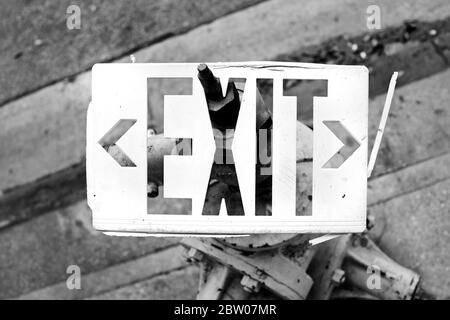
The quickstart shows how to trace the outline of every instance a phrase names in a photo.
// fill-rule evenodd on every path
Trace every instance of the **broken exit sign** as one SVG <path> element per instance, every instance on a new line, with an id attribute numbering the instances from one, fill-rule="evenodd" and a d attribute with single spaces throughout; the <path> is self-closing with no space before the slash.
<path id="1" fill-rule="evenodd" d="M 88 110 L 87 125 L 87 175 L 88 203 L 92 210 L 94 227 L 102 231 L 135 233 L 205 234 L 222 235 L 264 233 L 339 233 L 364 231 L 366 223 L 368 100 L 368 72 L 365 67 L 273 62 L 241 62 L 237 63 L 207 63 L 218 83 L 220 94 L 217 98 L 208 98 L 212 92 L 199 79 L 199 65 L 195 63 L 96 64 L 92 72 L 92 100 Z M 302 112 L 301 97 L 286 90 L 289 81 L 317 81 L 326 82 L 326 95 L 312 96 L 313 116 L 312 140 L 304 141 L 297 134 L 297 114 Z M 298 172 L 297 154 L 301 145 L 308 145 L 312 148 L 310 193 L 307 198 L 312 202 L 310 215 L 298 215 L 298 187 L 303 175 Z M 265 213 L 258 212 L 261 184 L 270 191 Z M 157 115 L 161 117 L 159 136 L 149 136 L 148 128 L 153 126 Z M 149 184 L 160 190 L 157 200 L 149 199 Z M 226 191 L 210 191 L 215 182 L 227 185 Z M 257 85 L 261 80 L 266 82 L 267 93 L 261 95 Z M 267 151 L 269 161 L 261 165 L 260 150 Z M 162 86 L 149 85 L 163 79 L 170 90 L 161 90 Z M 176 91 L 181 82 L 188 89 Z M 214 210 L 207 208 L 213 202 L 218 203 Z M 161 96 L 151 103 L 150 96 Z M 269 111 L 261 111 L 261 105 L 265 105 Z"/>

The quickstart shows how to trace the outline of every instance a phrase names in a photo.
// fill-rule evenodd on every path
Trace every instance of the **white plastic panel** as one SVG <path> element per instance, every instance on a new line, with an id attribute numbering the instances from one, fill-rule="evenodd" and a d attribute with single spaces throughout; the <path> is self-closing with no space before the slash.
<path id="1" fill-rule="evenodd" d="M 114 232 L 192 234 L 310 233 L 333 233 L 360 232 L 365 229 L 366 217 L 368 100 L 368 70 L 362 66 L 343 66 L 274 62 L 241 62 L 237 63 L 207 63 L 216 77 L 220 77 L 224 87 L 229 78 L 246 78 L 246 84 L 232 148 L 245 212 L 245 216 L 230 216 L 222 213 L 216 216 L 201 216 L 215 150 L 215 145 L 203 90 L 197 76 L 198 63 L 178 64 L 100 64 L 93 67 L 92 101 L 88 112 L 87 151 L 88 201 L 93 213 L 93 224 L 99 230 Z M 147 132 L 147 78 L 192 78 L 192 95 L 165 95 L 164 100 L 164 135 L 173 138 L 191 138 L 193 142 L 192 155 L 171 155 L 164 158 L 164 193 L 166 197 L 192 199 L 192 214 L 174 215 L 167 212 L 147 215 L 147 162 L 146 154 Z M 295 208 L 296 158 L 296 97 L 283 95 L 283 79 L 319 79 L 328 81 L 327 97 L 314 97 L 313 186 L 312 216 L 296 216 Z M 255 134 L 255 91 L 257 78 L 273 79 L 273 195 L 271 216 L 255 216 L 254 208 L 256 139 Z M 136 120 L 118 140 L 117 144 L 136 166 L 123 167 L 98 143 L 121 119 Z"/>

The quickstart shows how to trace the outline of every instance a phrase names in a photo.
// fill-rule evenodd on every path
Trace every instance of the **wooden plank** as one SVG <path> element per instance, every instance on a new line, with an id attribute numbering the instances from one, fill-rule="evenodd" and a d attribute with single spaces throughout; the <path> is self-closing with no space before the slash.
<path id="1" fill-rule="evenodd" d="M 69 207 L 48 213 L 30 221 L 10 228 L 5 229 L 0 232 L 0 299 L 13 297 L 66 280 L 68 276 L 65 271 L 69 265 L 79 265 L 82 274 L 88 274 L 128 260 L 132 260 L 175 244 L 177 240 L 172 238 L 129 238 L 107 236 L 93 229 L 91 221 L 91 213 L 84 200 Z"/>
<path id="2" fill-rule="evenodd" d="M 83 299 L 117 289 L 117 288 L 127 286 L 134 283 L 146 280 L 165 274 L 184 267 L 188 264 L 182 256 L 182 246 L 177 246 L 144 256 L 135 260 L 115 265 L 102 270 L 85 275 L 81 275 L 81 290 L 68 290 L 65 280 L 60 283 L 19 296 L 17 299 L 25 300 L 48 299 L 68 300 L 79 299 Z"/>
<path id="3" fill-rule="evenodd" d="M 190 267 L 176 271 L 154 278 L 133 284 L 102 294 L 97 295 L 90 298 L 92 300 L 167 300 L 177 300 L 182 299 L 191 300 L 195 299 L 198 285 L 198 269 L 195 265 Z"/>
<path id="4" fill-rule="evenodd" d="M 365 32 L 365 24 L 361 20 L 367 4 L 354 0 L 342 4 L 338 4 L 330 0 L 300 2 L 291 0 L 280 4 L 278 0 L 273 0 L 216 20 L 211 24 L 199 27 L 185 34 L 171 38 L 134 53 L 138 62 L 179 61 L 270 59 L 305 46 L 320 43 L 326 39 L 343 33 L 354 34 Z M 0 107 L 0 116 L 3 126 L 0 135 L 0 191 L 27 183 L 80 162 L 84 155 L 85 133 L 85 116 L 90 97 L 90 72 L 85 72 L 76 77 L 72 82 L 62 81 Z M 383 0 L 380 5 L 387 10 L 383 17 L 383 25 L 387 27 L 396 24 L 404 18 L 437 19 L 450 15 L 450 9 L 444 0 L 431 3 L 413 0 L 406 11 L 403 5 Z M 154 108 L 150 114 L 158 122 L 161 118 L 161 109 Z M 130 61 L 126 58 L 119 61 Z"/>
<path id="5" fill-rule="evenodd" d="M 182 0 L 133 1 L 117 0 L 105 2 L 90 0 L 78 3 L 68 0 L 54 2 L 44 1 L 31 2 L 22 0 L 20 1 L 2 1 L 0 15 L 1 26 L 0 31 L 1 45 L 0 69 L 5 76 L 0 78 L 0 105 L 13 99 L 65 78 L 74 76 L 88 69 L 95 63 L 101 61 L 108 61 L 171 36 L 185 32 L 199 25 L 212 21 L 217 18 L 255 4 L 262 0 L 233 0 L 229 1 L 211 0 L 202 0 L 198 1 Z M 69 30 L 66 25 L 67 8 L 75 3 L 80 9 L 80 29 Z"/>

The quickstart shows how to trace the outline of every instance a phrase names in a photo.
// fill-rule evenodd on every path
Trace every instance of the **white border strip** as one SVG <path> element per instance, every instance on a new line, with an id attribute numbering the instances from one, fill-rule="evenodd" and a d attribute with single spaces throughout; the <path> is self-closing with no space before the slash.
<path id="1" fill-rule="evenodd" d="M 398 76 L 398 72 L 394 72 L 391 78 L 386 98 L 381 118 L 379 126 L 373 147 L 371 153 L 368 166 L 368 177 L 369 179 L 374 168 L 375 163 L 381 142 L 390 108 L 395 88 L 396 83 Z"/>

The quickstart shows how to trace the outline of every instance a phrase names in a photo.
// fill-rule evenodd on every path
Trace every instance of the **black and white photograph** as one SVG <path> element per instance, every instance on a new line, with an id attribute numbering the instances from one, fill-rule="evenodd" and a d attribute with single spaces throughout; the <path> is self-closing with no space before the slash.
<path id="1" fill-rule="evenodd" d="M 170 319 L 224 318 L 235 316 L 280 319 L 305 303 L 298 300 L 450 300 L 450 2 L 446 0 L 221 0 L 61 0 L 0 0 L 0 300 L 167 300 L 170 304 L 149 304 Z M 220 303 L 203 300 L 228 300 Z"/>

